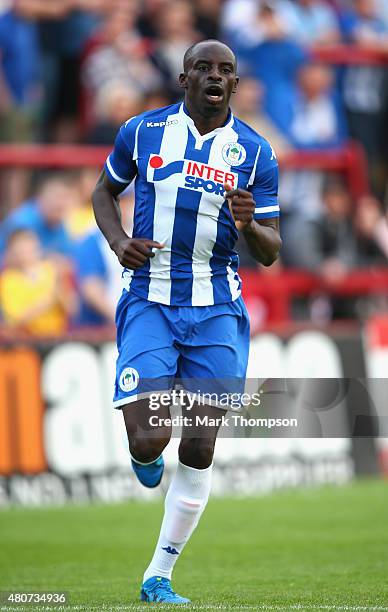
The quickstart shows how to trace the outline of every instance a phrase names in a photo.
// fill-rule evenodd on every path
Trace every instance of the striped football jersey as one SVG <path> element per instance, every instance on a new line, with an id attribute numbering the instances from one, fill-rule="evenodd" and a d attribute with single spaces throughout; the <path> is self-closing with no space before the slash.
<path id="1" fill-rule="evenodd" d="M 167 107 L 143 113 L 127 121 L 119 130 L 114 147 L 105 164 L 105 170 L 111 182 L 125 186 L 135 178 L 135 203 L 133 237 L 151 239 L 164 245 L 145 265 L 135 271 L 123 270 L 124 287 L 141 298 L 167 305 L 180 306 L 202 306 L 226 303 L 237 299 L 241 292 L 241 281 L 238 274 L 238 256 L 234 248 L 238 234 L 224 194 L 224 183 L 251 191 L 255 202 L 255 220 L 279 216 L 278 191 L 278 165 L 274 151 L 266 140 L 230 112 L 225 125 L 203 135 L 198 132 L 183 103 L 179 103 Z"/>

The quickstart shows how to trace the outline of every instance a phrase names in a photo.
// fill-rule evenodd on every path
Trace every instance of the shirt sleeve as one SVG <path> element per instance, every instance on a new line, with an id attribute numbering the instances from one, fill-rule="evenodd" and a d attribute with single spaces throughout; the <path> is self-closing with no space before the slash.
<path id="1" fill-rule="evenodd" d="M 255 203 L 255 208 L 254 219 L 261 219 L 279 217 L 278 186 L 278 164 L 275 153 L 271 146 L 267 141 L 263 140 L 258 152 L 254 172 L 253 181 L 249 189 L 252 193 Z"/>
<path id="2" fill-rule="evenodd" d="M 137 174 L 137 167 L 134 158 L 134 143 L 137 133 L 137 122 L 134 118 L 121 127 L 116 137 L 113 151 L 108 157 L 105 164 L 105 170 L 111 182 L 115 184 L 122 185 L 123 188 L 129 184 Z"/>

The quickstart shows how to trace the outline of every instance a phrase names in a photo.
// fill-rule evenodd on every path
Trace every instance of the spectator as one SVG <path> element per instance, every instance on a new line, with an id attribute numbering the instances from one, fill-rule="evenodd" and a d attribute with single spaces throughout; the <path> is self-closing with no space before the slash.
<path id="1" fill-rule="evenodd" d="M 264 97 L 263 106 L 268 115 L 285 134 L 292 118 L 292 107 L 296 92 L 296 79 L 299 68 L 306 60 L 306 54 L 300 46 L 288 38 L 286 32 L 286 26 L 272 4 L 266 1 L 259 9 L 255 17 L 237 32 L 233 33 L 230 41 L 236 52 L 240 65 L 240 70 L 251 75 L 262 83 L 264 87 Z"/>
<path id="2" fill-rule="evenodd" d="M 306 269 L 319 275 L 327 285 L 334 287 L 340 285 L 350 269 L 357 265 L 358 261 L 357 243 L 352 224 L 352 202 L 349 192 L 339 180 L 331 180 L 324 187 L 322 196 L 323 200 L 322 212 L 318 218 L 312 219 L 300 214 L 294 217 L 284 236 L 284 242 L 286 248 L 283 254 L 283 261 L 288 265 Z M 313 295 L 308 305 L 311 319 L 318 323 L 326 322 L 333 318 L 347 318 L 355 316 L 355 306 L 353 298 L 330 297 L 325 294 Z"/>
<path id="3" fill-rule="evenodd" d="M 221 7 L 222 3 L 221 0 L 213 0 L 210 2 L 207 0 L 196 0 L 194 5 L 196 20 L 196 29 L 202 33 L 205 39 L 219 39 L 219 24 L 221 12 Z"/>
<path id="4" fill-rule="evenodd" d="M 114 323 L 116 306 L 122 290 L 122 268 L 116 256 L 110 248 L 100 231 L 95 230 L 85 237 L 80 243 L 75 253 L 77 281 L 81 299 L 80 308 L 77 319 L 77 324 L 84 326 L 92 326 L 105 325 Z M 132 195 L 128 197 L 121 197 L 121 207 L 123 218 L 128 234 L 131 234 L 133 206 L 134 201 Z"/>
<path id="5" fill-rule="evenodd" d="M 291 106 L 291 118 L 287 132 L 288 138 L 295 148 L 304 150 L 313 149 L 329 149 L 343 145 L 345 138 L 345 123 L 341 105 L 333 86 L 333 78 L 330 69 L 317 63 L 308 63 L 300 69 L 298 77 L 299 90 Z M 284 212 L 288 211 L 292 214 L 297 213 L 314 219 L 321 214 L 321 195 L 324 179 L 324 173 L 318 170 L 301 170 L 299 171 L 286 171 L 282 173 L 280 184 L 280 195 Z"/>
<path id="6" fill-rule="evenodd" d="M 77 125 L 79 108 L 78 104 L 79 58 L 87 38 L 97 25 L 101 13 L 106 10 L 104 0 L 15 0 L 18 11 L 27 19 L 37 22 L 43 61 L 42 75 L 44 83 L 44 114 L 43 137 L 52 140 L 67 142 L 77 142 Z"/>
<path id="7" fill-rule="evenodd" d="M 352 225 L 352 201 L 348 191 L 339 179 L 330 179 L 323 188 L 321 213 L 314 219 L 303 214 L 295 215 L 294 222 L 288 229 L 284 243 L 286 247 L 284 254 L 284 259 L 287 265 L 303 268 L 319 273 L 329 282 L 335 282 L 342 279 L 349 268 L 357 264 L 357 252 L 356 241 Z M 302 234 L 303 240 L 299 239 Z"/>
<path id="8" fill-rule="evenodd" d="M 79 326 L 93 326 L 113 324 L 115 319 L 115 308 L 121 292 L 121 277 L 122 269 L 115 255 L 111 250 L 99 230 L 93 230 L 80 243 L 75 252 L 77 278 L 78 288 L 81 300 L 79 312 L 76 321 Z"/>
<path id="9" fill-rule="evenodd" d="M 328 44 L 336 42 L 340 39 L 340 35 L 336 11 L 324 0 L 227 0 L 224 5 L 222 17 L 222 30 L 227 38 L 236 36 L 239 32 L 244 36 L 248 35 L 252 42 L 261 42 L 268 37 L 268 27 L 272 28 L 275 24 L 269 20 L 257 19 L 257 11 L 263 16 L 266 11 L 270 11 L 276 15 L 276 29 L 281 28 L 283 34 L 301 44 L 305 45 Z"/>
<path id="10" fill-rule="evenodd" d="M 179 88 L 177 76 L 182 70 L 182 58 L 186 50 L 194 43 L 203 38 L 195 29 L 195 21 L 193 9 L 190 3 L 184 0 L 171 0 L 161 5 L 158 12 L 158 18 L 156 24 L 158 37 L 154 44 L 154 49 L 152 56 L 163 77 L 163 82 L 166 86 L 173 100 L 181 99 L 183 91 Z"/>
<path id="11" fill-rule="evenodd" d="M 224 35 L 228 36 L 228 34 L 237 30 L 248 20 L 254 19 L 256 16 L 258 0 L 226 0 L 223 4 L 220 19 L 221 28 Z"/>
<path id="12" fill-rule="evenodd" d="M 312 258 L 312 263 L 316 264 L 321 275 L 329 282 L 337 282 L 342 279 L 346 271 L 358 264 L 358 253 L 352 223 L 352 201 L 349 193 L 342 183 L 334 182 L 325 186 L 323 193 L 323 212 L 316 225 L 316 253 Z"/>
<path id="13" fill-rule="evenodd" d="M 297 95 L 294 100 L 289 135 L 291 140 L 297 148 L 303 149 L 332 148 L 343 144 L 345 137 L 344 117 L 342 108 L 333 86 L 333 75 L 329 67 L 317 63 L 308 63 L 299 70 L 298 83 L 299 87 Z"/>
<path id="14" fill-rule="evenodd" d="M 388 49 L 387 27 L 383 19 L 380 17 L 376 0 L 353 0 L 351 9 L 342 11 L 342 26 L 343 34 L 349 42 L 356 42 L 361 45 L 369 47 L 384 49 Z"/>
<path id="15" fill-rule="evenodd" d="M 33 133 L 33 119 L 41 98 L 39 66 L 39 50 L 37 30 L 36 25 L 22 18 L 15 10 L 11 10 L 12 3 L 2 0 L 0 6 L 0 141 L 27 141 L 32 139 Z"/>
<path id="16" fill-rule="evenodd" d="M 143 106 L 143 111 L 153 110 L 156 108 L 161 108 L 170 105 L 172 102 L 172 98 L 166 90 L 159 89 L 155 89 L 149 93 L 144 101 Z"/>
<path id="17" fill-rule="evenodd" d="M 362 197 L 355 205 L 348 191 L 338 179 L 330 178 L 323 189 L 321 214 L 314 219 L 304 214 L 295 214 L 291 221 L 286 217 L 282 225 L 284 238 L 282 254 L 284 263 L 288 266 L 308 269 L 321 274 L 329 282 L 340 281 L 351 267 L 384 264 L 388 256 L 388 218 L 383 213 L 379 202 L 375 197 L 368 195 Z M 299 239 L 303 234 L 303 240 Z"/>
<path id="18" fill-rule="evenodd" d="M 115 139 L 120 125 L 143 110 L 143 100 L 139 92 L 130 88 L 125 82 L 113 81 L 108 83 L 100 89 L 97 95 L 95 103 L 95 124 L 87 136 L 87 140 L 90 144 L 111 146 Z"/>
<path id="19" fill-rule="evenodd" d="M 383 214 L 379 201 L 374 196 L 366 195 L 359 199 L 357 203 L 354 220 L 354 226 L 357 238 L 359 257 L 359 265 L 366 265 L 383 264 L 387 262 L 388 256 L 388 221 L 387 216 Z"/>
<path id="20" fill-rule="evenodd" d="M 253 78 L 245 76 L 240 82 L 237 91 L 232 100 L 232 107 L 235 114 L 268 140 L 271 144 L 276 152 L 280 156 L 290 150 L 291 147 L 285 136 L 281 133 L 264 110 L 262 105 L 264 94 L 263 87 L 260 82 Z"/>
<path id="21" fill-rule="evenodd" d="M 30 142 L 35 136 L 38 114 L 42 100 L 39 43 L 38 39 L 38 33 L 36 24 L 25 20 L 14 8 L 15 3 L 10 0 L 0 0 L 0 142 Z M 7 168 L 0 180 L 0 194 L 3 210 L 0 214 L 15 206 L 23 198 L 28 180 L 28 172 L 21 168 Z"/>
<path id="22" fill-rule="evenodd" d="M 376 3 L 377 13 L 383 21 L 384 23 L 386 28 L 388 29 L 388 3 L 384 0 L 376 0 Z"/>
<path id="23" fill-rule="evenodd" d="M 43 178 L 33 199 L 26 202 L 12 212 L 3 222 L 0 226 L 0 255 L 3 253 L 10 234 L 19 229 L 28 229 L 35 232 L 45 255 L 52 253 L 67 257 L 71 256 L 72 241 L 65 227 L 65 221 L 73 205 L 74 197 L 74 188 L 67 177 L 63 174 L 49 174 Z"/>
<path id="24" fill-rule="evenodd" d="M 348 113 L 349 130 L 351 135 L 362 143 L 366 151 L 369 164 L 369 172 L 373 187 L 376 192 L 382 194 L 384 190 L 384 185 L 381 179 L 381 166 L 385 164 L 386 152 L 386 116 L 388 87 L 387 72 L 385 67 L 369 65 L 355 65 L 346 69 L 343 82 L 343 94 L 345 106 Z M 342 12 L 342 25 L 344 37 L 348 42 L 353 43 L 369 48 L 384 50 L 388 49 L 388 25 L 380 17 L 377 11 L 377 6 L 374 0 L 353 0 L 353 9 Z"/>
<path id="25" fill-rule="evenodd" d="M 91 194 L 98 178 L 98 170 L 94 167 L 86 167 L 79 170 L 79 172 L 74 174 L 73 186 L 74 188 L 74 197 L 73 204 L 65 221 L 65 226 L 72 240 L 76 241 L 84 237 L 91 231 L 96 228 L 96 224 L 91 201 Z"/>
<path id="26" fill-rule="evenodd" d="M 148 57 L 148 47 L 145 41 L 140 36 L 135 26 L 136 18 L 131 3 L 128 8 L 125 4 L 107 15 L 103 23 L 99 36 L 101 43 L 88 53 L 83 63 L 82 70 L 82 81 L 85 88 L 85 93 L 88 107 L 95 96 L 99 97 L 102 89 L 110 84 L 119 82 L 124 83 L 130 88 L 134 95 L 139 97 L 145 95 L 162 84 L 158 71 Z M 90 116 L 86 121 L 90 125 Z"/>
<path id="27" fill-rule="evenodd" d="M 276 4 L 270 0 L 226 0 L 223 6 L 221 17 L 221 30 L 224 37 L 227 41 L 240 41 L 240 43 L 249 39 L 249 44 L 253 45 L 263 41 L 264 35 L 262 21 L 258 19 L 258 16 L 263 15 L 263 8 L 266 7 L 274 11 L 278 8 Z M 285 24 L 281 26 L 285 34 Z"/>
<path id="28" fill-rule="evenodd" d="M 157 36 L 157 31 L 156 27 L 159 15 L 159 11 L 160 7 L 166 3 L 166 0 L 142 0 L 142 10 L 139 15 L 137 22 L 137 25 L 142 35 L 147 39 L 154 40 Z"/>
<path id="29" fill-rule="evenodd" d="M 55 262 L 49 259 L 43 259 L 38 238 L 34 233 L 28 230 L 21 229 L 15 231 L 8 236 L 5 258 L 6 267 L 0 275 L 0 308 L 2 312 L 4 322 L 8 327 L 37 336 L 50 336 L 62 334 L 67 330 L 69 318 L 75 311 L 75 300 L 74 293 L 65 270 Z"/>
<path id="30" fill-rule="evenodd" d="M 246 12 L 239 16 L 230 28 L 230 37 L 238 44 L 253 46 L 268 40 L 280 40 L 288 38 L 287 25 L 281 15 L 279 8 L 279 4 L 273 0 L 259 0 L 257 3 L 241 4 L 241 11 L 244 7 Z M 249 17 L 247 19 L 247 12 Z"/>
<path id="31" fill-rule="evenodd" d="M 340 34 L 337 16 L 333 8 L 325 0 L 283 0 L 279 5 L 279 10 L 280 14 L 287 25 L 287 31 L 289 36 L 301 44 L 313 46 L 337 43 L 340 39 Z"/>

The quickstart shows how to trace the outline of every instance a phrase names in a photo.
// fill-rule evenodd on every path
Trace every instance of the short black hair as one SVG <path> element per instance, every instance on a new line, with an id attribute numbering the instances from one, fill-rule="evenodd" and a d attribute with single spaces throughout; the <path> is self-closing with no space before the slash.
<path id="1" fill-rule="evenodd" d="M 206 43 L 215 43 L 220 44 L 226 47 L 230 50 L 233 55 L 236 68 L 237 66 L 237 62 L 234 54 L 232 50 L 226 44 L 219 40 L 215 39 L 206 39 L 208 40 L 203 40 L 195 43 L 188 48 L 185 53 L 183 59 L 183 66 L 184 72 L 187 72 L 195 50 L 197 46 Z"/>
<path id="2" fill-rule="evenodd" d="M 198 43 L 194 43 L 196 44 L 191 45 L 186 51 L 183 58 L 183 68 L 185 72 L 187 71 L 188 67 L 188 65 L 192 59 L 194 49 Z"/>

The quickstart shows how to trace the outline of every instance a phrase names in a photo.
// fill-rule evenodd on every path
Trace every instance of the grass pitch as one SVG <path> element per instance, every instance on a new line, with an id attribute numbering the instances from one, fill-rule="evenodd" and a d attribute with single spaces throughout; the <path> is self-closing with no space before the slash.
<path id="1" fill-rule="evenodd" d="M 283 492 L 257 498 L 211 499 L 199 526 L 177 564 L 173 584 L 178 592 L 191 598 L 194 608 L 293 610 L 388 610 L 388 482 L 369 481 L 346 486 Z M 163 511 L 162 503 L 133 502 L 114 506 L 76 506 L 57 509 L 13 509 L 0 512 L 0 591 L 67 591 L 70 598 L 69 610 L 107 610 L 148 609 L 138 599 L 141 575 L 153 552 Z M 12 606 L 13 610 L 31 610 L 31 606 Z"/>

